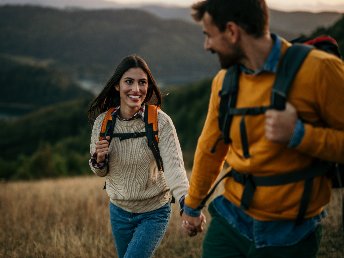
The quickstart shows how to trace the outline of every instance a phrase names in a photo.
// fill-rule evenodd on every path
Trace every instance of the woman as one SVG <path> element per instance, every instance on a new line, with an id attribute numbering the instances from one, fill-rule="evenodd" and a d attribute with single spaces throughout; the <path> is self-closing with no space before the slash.
<path id="1" fill-rule="evenodd" d="M 183 206 L 184 198 L 188 188 L 188 184 L 180 146 L 174 126 L 169 116 L 158 108 L 158 135 L 159 141 L 158 146 L 164 170 L 160 170 L 153 154 L 147 143 L 147 137 L 130 138 L 123 140 L 115 137 L 109 142 L 109 136 L 104 140 L 98 140 L 102 124 L 106 111 L 114 107 L 113 115 L 115 122 L 113 133 L 124 133 L 145 132 L 144 111 L 147 107 L 145 104 L 161 105 L 161 96 L 156 83 L 146 62 L 140 56 L 132 55 L 123 59 L 99 95 L 91 104 L 88 115 L 91 122 L 95 119 L 92 132 L 90 148 L 91 155 L 90 166 L 95 175 L 106 177 L 106 190 L 110 199 L 110 219 L 117 252 L 119 257 L 138 257 L 142 258 L 151 257 L 161 241 L 166 230 L 170 216 L 171 208 L 170 203 L 173 196 Z"/>

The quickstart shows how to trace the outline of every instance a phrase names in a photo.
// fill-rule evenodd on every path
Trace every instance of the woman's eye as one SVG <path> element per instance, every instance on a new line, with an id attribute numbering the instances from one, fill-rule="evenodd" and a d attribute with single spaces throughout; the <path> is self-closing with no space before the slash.
<path id="1" fill-rule="evenodd" d="M 128 80 L 130 79 L 126 80 L 125 79 L 125 83 L 129 85 L 131 85 L 133 82 L 133 80 Z"/>
<path id="2" fill-rule="evenodd" d="M 147 83 L 147 81 L 140 81 L 139 84 L 143 86 L 145 86 Z"/>

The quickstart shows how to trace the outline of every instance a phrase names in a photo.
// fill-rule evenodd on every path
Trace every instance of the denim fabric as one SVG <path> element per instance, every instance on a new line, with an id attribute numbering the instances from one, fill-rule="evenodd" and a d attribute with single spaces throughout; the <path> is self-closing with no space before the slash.
<path id="1" fill-rule="evenodd" d="M 270 246 L 288 246 L 296 244 L 311 234 L 320 224 L 322 218 L 326 216 L 326 212 L 321 213 L 321 214 L 310 219 L 304 220 L 300 225 L 296 225 L 294 221 L 290 220 L 270 221 L 259 221 L 254 219 L 249 216 L 239 208 L 230 203 L 224 196 L 218 196 L 211 204 L 219 215 L 222 217 L 243 236 L 249 240 L 254 242 L 256 248 L 260 248 Z"/>
<path id="2" fill-rule="evenodd" d="M 240 70 L 246 74 L 257 75 L 261 73 L 266 72 L 276 73 L 278 66 L 278 65 L 280 58 L 282 42 L 280 38 L 275 34 L 272 33 L 271 36 L 274 42 L 273 46 L 270 52 L 268 57 L 261 68 L 254 71 L 247 68 L 241 65 Z"/>
<path id="3" fill-rule="evenodd" d="M 260 248 L 256 247 L 254 242 L 241 235 L 238 230 L 232 227 L 216 210 L 213 202 L 209 206 L 209 213 L 211 214 L 212 218 L 203 242 L 203 247 L 202 258 L 240 258 L 244 257 L 251 258 L 291 258 L 289 257 L 298 258 L 315 258 L 319 248 L 322 232 L 322 226 L 320 225 L 310 234 L 299 242 L 293 245 L 287 246 L 272 246 Z"/>
<path id="4" fill-rule="evenodd" d="M 254 241 L 257 248 L 260 248 L 268 246 L 287 246 L 295 244 L 306 237 L 314 231 L 320 223 L 321 219 L 326 216 L 325 212 L 308 220 L 304 221 L 301 225 L 295 226 L 294 221 L 276 221 L 262 222 L 255 220 L 247 215 L 239 208 L 232 204 L 222 196 L 220 196 L 213 201 L 214 205 L 218 213 L 231 225 L 239 231 L 241 235 L 250 240 Z M 267 72 L 276 73 L 281 53 L 281 47 L 282 43 L 280 38 L 276 34 L 271 34 L 274 43 L 269 55 L 261 68 L 255 71 L 252 71 L 241 65 L 241 71 L 248 74 L 257 74 Z M 293 139 L 291 143 L 291 147 L 294 147 L 302 141 L 304 127 L 301 121 L 299 121 L 295 129 Z M 185 205 L 184 210 L 185 214 L 195 217 L 199 216 L 200 212 L 199 210 L 191 208 Z"/>
<path id="5" fill-rule="evenodd" d="M 290 148 L 294 148 L 298 146 L 301 142 L 303 138 L 305 131 L 303 122 L 299 119 L 298 119 L 295 126 L 293 134 L 289 142 L 288 147 Z"/>
<path id="6" fill-rule="evenodd" d="M 110 216 L 112 231 L 115 241 L 116 250 L 119 258 L 147 258 L 152 257 L 154 252 L 160 243 L 166 231 L 170 217 L 171 211 L 170 202 L 158 209 L 153 211 L 142 213 L 132 213 L 124 210 L 115 205 L 110 202 Z"/>

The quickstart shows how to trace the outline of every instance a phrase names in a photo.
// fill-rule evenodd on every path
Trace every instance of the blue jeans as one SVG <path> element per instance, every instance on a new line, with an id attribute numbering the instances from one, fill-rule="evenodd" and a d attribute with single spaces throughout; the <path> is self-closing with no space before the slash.
<path id="1" fill-rule="evenodd" d="M 147 258 L 152 257 L 154 252 L 160 243 L 166 231 L 170 217 L 171 211 L 170 203 L 168 203 L 159 209 L 143 213 L 134 213 L 128 212 L 118 207 L 110 202 L 110 217 L 112 229 L 112 233 L 115 240 L 115 244 L 117 252 L 119 258 Z"/>

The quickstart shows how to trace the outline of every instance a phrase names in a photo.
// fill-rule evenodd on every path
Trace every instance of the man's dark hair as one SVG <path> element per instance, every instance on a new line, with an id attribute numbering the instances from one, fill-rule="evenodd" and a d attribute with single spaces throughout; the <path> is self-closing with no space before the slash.
<path id="1" fill-rule="evenodd" d="M 196 3 L 192 5 L 193 12 L 192 15 L 194 19 L 198 22 L 202 20 L 204 15 L 206 12 L 211 16 L 214 23 L 219 29 L 220 31 L 224 31 L 228 22 L 233 22 L 237 24 L 249 34 L 256 37 L 260 37 L 264 34 L 267 29 L 268 25 L 268 18 L 269 20 L 268 9 L 265 0 L 204 0 Z"/>

